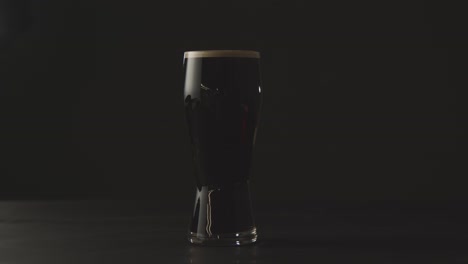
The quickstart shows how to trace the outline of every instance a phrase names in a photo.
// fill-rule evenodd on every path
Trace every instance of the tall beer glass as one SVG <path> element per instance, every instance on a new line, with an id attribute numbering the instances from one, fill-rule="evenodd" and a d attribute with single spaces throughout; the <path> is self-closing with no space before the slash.
<path id="1" fill-rule="evenodd" d="M 252 152 L 255 142 L 262 97 L 262 91 L 259 64 L 260 55 L 257 51 L 237 50 L 212 50 L 208 51 L 189 51 L 184 53 L 185 86 L 184 90 L 185 112 L 192 148 L 193 163 L 196 182 L 196 193 L 194 209 L 188 237 L 190 243 L 205 245 L 241 245 L 253 243 L 257 240 L 257 233 L 252 212 L 249 188 L 250 173 L 252 165 Z"/>

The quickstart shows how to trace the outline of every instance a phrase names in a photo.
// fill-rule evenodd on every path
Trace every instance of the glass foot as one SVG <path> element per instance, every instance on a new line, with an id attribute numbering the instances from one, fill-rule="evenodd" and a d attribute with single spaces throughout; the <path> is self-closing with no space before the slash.
<path id="1" fill-rule="evenodd" d="M 211 236 L 207 236 L 203 234 L 199 234 L 191 232 L 189 234 L 188 239 L 190 243 L 198 245 L 215 246 L 238 246 L 251 244 L 257 242 L 257 232 L 255 227 L 247 231 L 237 233 L 225 234 L 211 234 Z"/>

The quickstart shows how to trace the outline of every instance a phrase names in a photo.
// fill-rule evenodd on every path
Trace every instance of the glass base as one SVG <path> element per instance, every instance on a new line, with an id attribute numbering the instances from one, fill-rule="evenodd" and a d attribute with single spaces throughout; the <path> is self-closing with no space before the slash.
<path id="1" fill-rule="evenodd" d="M 189 234 L 188 239 L 190 243 L 198 245 L 215 246 L 238 246 L 252 244 L 257 241 L 257 232 L 255 227 L 247 231 L 237 233 L 227 234 L 213 234 L 210 236 L 208 236 L 191 232 Z"/>
<path id="2" fill-rule="evenodd" d="M 188 239 L 192 244 L 203 245 L 236 246 L 254 243 L 257 239 L 257 233 L 252 212 L 249 189 L 249 182 L 245 181 L 222 186 L 200 186 L 197 188 L 194 209 L 188 235 Z"/>

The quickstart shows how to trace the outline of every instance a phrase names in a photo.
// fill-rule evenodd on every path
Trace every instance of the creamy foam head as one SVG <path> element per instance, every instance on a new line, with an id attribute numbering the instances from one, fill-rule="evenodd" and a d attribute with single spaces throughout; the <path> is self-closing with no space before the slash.
<path id="1" fill-rule="evenodd" d="M 204 58 L 229 57 L 250 58 L 260 58 L 260 53 L 256 51 L 246 50 L 202 50 L 200 51 L 188 51 L 184 53 L 184 58 Z"/>

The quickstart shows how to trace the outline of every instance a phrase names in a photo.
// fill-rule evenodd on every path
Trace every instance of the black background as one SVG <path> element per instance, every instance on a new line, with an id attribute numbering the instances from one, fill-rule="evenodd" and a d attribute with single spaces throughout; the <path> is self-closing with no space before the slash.
<path id="1" fill-rule="evenodd" d="M 185 50 L 214 49 L 252 49 L 261 51 L 264 101 L 255 154 L 253 189 L 256 201 L 440 201 L 468 199 L 466 188 L 467 129 L 466 98 L 461 94 L 466 88 L 466 31 L 463 8 L 424 1 L 412 1 L 401 3 L 373 1 L 246 1 L 145 1 L 11 0 L 2 2 L 0 14 L 0 197 L 5 199 L 30 198 L 140 198 L 157 199 L 165 203 L 192 203 L 194 190 L 188 134 L 183 114 L 183 82 L 182 57 Z"/>

